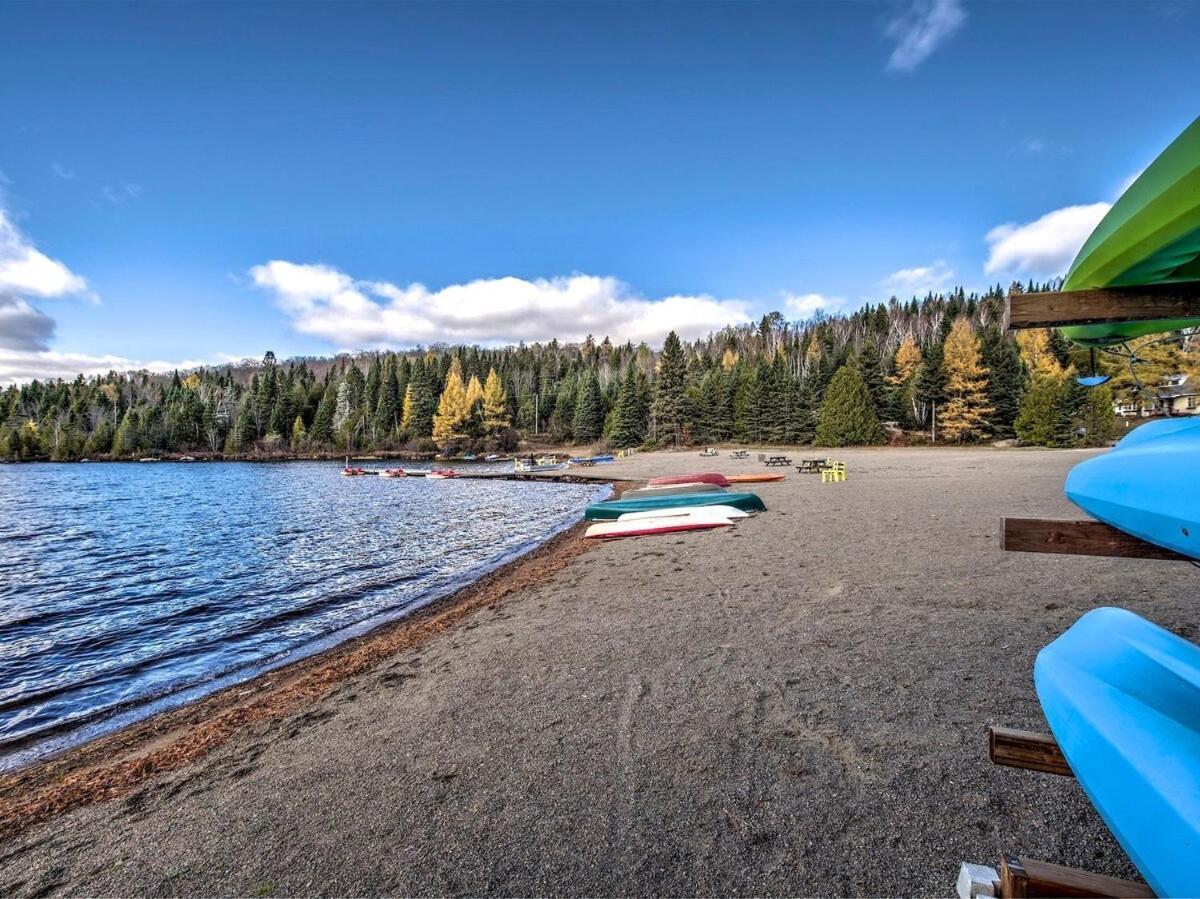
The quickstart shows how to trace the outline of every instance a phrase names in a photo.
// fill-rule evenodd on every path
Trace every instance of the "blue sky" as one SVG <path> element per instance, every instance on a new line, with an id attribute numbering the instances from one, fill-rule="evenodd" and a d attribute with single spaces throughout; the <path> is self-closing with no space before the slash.
<path id="1" fill-rule="evenodd" d="M 596 333 L 657 342 L 670 326 L 694 333 L 778 308 L 792 318 L 960 283 L 968 287 L 1062 273 L 1080 242 L 1125 184 L 1198 114 L 1200 7 L 1182 3 L 905 3 L 201 4 L 0 4 L 0 382 L 114 365 L 211 361 L 272 349 L 282 355 L 452 340 L 494 342 Z"/>

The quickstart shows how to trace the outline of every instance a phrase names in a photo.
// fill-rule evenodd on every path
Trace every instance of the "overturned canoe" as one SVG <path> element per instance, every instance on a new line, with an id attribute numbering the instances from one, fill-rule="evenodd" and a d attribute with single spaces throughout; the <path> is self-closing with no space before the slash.
<path id="1" fill-rule="evenodd" d="M 722 474 L 711 472 L 705 472 L 673 476 L 652 478 L 647 481 L 648 486 L 660 486 L 690 483 L 709 483 L 724 487 L 729 486 L 729 480 Z"/>
<path id="2" fill-rule="evenodd" d="M 749 518 L 749 512 L 726 505 L 716 505 L 714 506 L 702 506 L 684 507 L 673 509 L 658 509 L 635 512 L 622 513 L 617 520 L 638 520 L 650 518 L 679 517 L 713 517 L 731 519 Z"/>
<path id="3" fill-rule="evenodd" d="M 1144 286 L 1200 280 L 1200 119 L 1196 120 L 1147 167 L 1103 218 L 1075 258 L 1062 287 L 1064 291 L 1097 288 Z M 1142 336 L 1200 325 L 1200 319 L 1192 318 L 1081 325 L 1062 328 L 1063 335 L 1084 346 L 1107 346 Z"/>
<path id="4" fill-rule="evenodd" d="M 1076 464 L 1068 474 L 1064 488 L 1067 498 L 1098 520 L 1155 545 L 1200 559 L 1200 478 L 1196 477 L 1200 455 L 1200 418 L 1183 417 L 1150 422 L 1135 429 L 1108 452 Z"/>
<path id="5" fill-rule="evenodd" d="M 1087 613 L 1060 637 L 1040 651 L 1035 664 L 1035 685 L 1048 723 L 1079 784 L 1150 887 L 1159 896 L 1200 896 L 1200 866 L 1195 865 L 1200 848 L 1200 648 L 1126 610 L 1100 607 Z"/>
<path id="6" fill-rule="evenodd" d="M 614 520 L 624 513 L 646 511 L 658 509 L 674 509 L 692 506 L 725 505 L 748 512 L 764 511 L 766 507 L 758 496 L 752 493 L 729 493 L 719 492 L 715 493 L 616 500 L 590 505 L 585 512 L 585 518 L 589 520 Z"/>
<path id="7" fill-rule="evenodd" d="M 750 474 L 730 475 L 726 477 L 731 484 L 752 483 L 764 483 L 781 481 L 785 479 L 785 475 L 778 473 L 759 473 L 755 474 Z"/>
<path id="8" fill-rule="evenodd" d="M 588 527 L 585 536 L 592 539 L 643 536 L 701 530 L 709 530 L 732 525 L 728 518 L 688 516 L 677 516 L 632 520 L 603 521 Z"/>
<path id="9" fill-rule="evenodd" d="M 701 493 L 719 492 L 726 489 L 718 485 L 709 483 L 689 483 L 687 484 L 652 486 L 627 490 L 621 494 L 621 499 L 628 499 L 646 497 L 658 497 L 672 495 L 683 495 Z"/>

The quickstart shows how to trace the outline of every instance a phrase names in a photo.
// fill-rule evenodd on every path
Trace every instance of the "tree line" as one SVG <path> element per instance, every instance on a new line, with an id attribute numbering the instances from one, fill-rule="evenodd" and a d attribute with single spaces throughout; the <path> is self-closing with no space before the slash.
<path id="1" fill-rule="evenodd" d="M 848 314 L 789 323 L 779 312 L 684 343 L 673 331 L 660 348 L 590 338 L 580 344 L 545 343 L 494 349 L 458 345 L 279 362 L 269 351 L 261 361 L 161 375 L 140 372 L 22 384 L 0 391 L 0 457 L 9 459 L 105 457 L 124 458 L 170 453 L 201 453 L 227 456 L 388 451 L 516 450 L 521 440 L 610 447 L 696 445 L 720 443 L 851 445 L 901 441 L 974 442 L 1015 438 L 1045 446 L 1095 445 L 1113 437 L 1113 393 L 1134 389 L 1129 378 L 1085 391 L 1074 380 L 1089 362 L 1056 331 L 1024 331 L 1014 338 L 1000 330 L 1005 291 L 999 285 L 982 294 L 955 291 L 869 306 Z M 1189 370 L 1193 354 L 1179 348 L 1157 362 L 1164 369 Z M 1011 291 L 1055 288 L 1032 283 L 1010 285 Z"/>

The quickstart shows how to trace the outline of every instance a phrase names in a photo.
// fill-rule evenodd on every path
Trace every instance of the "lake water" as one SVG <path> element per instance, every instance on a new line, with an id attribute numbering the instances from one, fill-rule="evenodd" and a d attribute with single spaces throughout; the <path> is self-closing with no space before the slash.
<path id="1" fill-rule="evenodd" d="M 161 463 L 141 464 L 73 464 L 0 465 L 0 770 L 5 770 L 315 651 L 420 607 L 538 544 L 579 519 L 585 506 L 608 490 L 594 486 L 485 480 L 343 478 L 338 463 Z"/>

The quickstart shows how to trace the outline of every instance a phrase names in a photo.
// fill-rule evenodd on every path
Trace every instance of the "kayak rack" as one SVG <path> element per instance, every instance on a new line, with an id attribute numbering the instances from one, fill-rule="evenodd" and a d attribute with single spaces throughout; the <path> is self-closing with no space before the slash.
<path id="1" fill-rule="evenodd" d="M 1050 292 L 1014 293 L 1006 298 L 1003 324 L 1004 330 L 1042 328 L 1166 319 L 1200 318 L 1200 282 L 1183 282 L 1171 284 Z"/>
<path id="2" fill-rule="evenodd" d="M 1001 857 L 998 868 L 963 862 L 956 885 L 960 899 L 1069 896 L 1076 897 L 1151 897 L 1155 894 L 1145 882 L 1127 880 L 1005 853 Z M 1000 543 L 1003 551 L 1045 553 L 1192 562 L 1191 558 L 1145 541 L 1096 520 L 1063 520 L 1003 517 L 1001 522 Z M 1067 777 L 1074 775 L 1056 740 L 1052 735 L 994 726 L 988 728 L 988 754 L 992 764 Z M 1018 325 L 1014 327 L 1041 327 L 1099 321 L 1095 318 Z M 1065 294 L 1025 294 L 1011 298 L 1060 297 Z M 1192 314 L 1200 316 L 1200 290 Z"/>
<path id="3" fill-rule="evenodd" d="M 1090 519 L 1080 520 L 1064 520 L 1004 517 L 1001 524 L 1001 549 L 1006 551 L 1149 559 L 1192 562 L 1189 557 L 1140 539 L 1102 522 Z"/>

